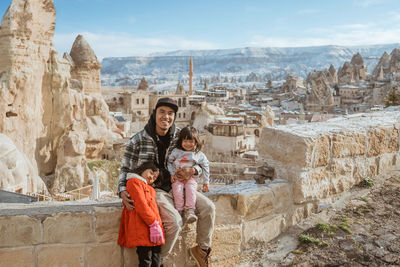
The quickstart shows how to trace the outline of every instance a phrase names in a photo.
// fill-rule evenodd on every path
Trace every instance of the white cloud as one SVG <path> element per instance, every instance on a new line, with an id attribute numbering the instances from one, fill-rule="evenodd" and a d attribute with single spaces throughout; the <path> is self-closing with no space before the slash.
<path id="1" fill-rule="evenodd" d="M 247 43 L 246 46 L 261 47 L 302 47 L 307 46 L 328 45 L 329 41 L 322 38 L 287 38 L 273 37 L 253 36 L 252 40 Z"/>
<path id="2" fill-rule="evenodd" d="M 264 47 L 268 46 L 273 47 L 293 47 L 308 46 L 331 45 L 341 45 L 345 46 L 360 45 L 385 44 L 386 43 L 400 43 L 400 27 L 396 27 L 388 29 L 377 28 L 373 29 L 364 29 L 364 27 L 347 27 L 349 30 L 340 30 L 330 29 L 332 30 L 325 29 L 325 31 L 321 30 L 317 37 L 293 37 L 287 38 L 275 37 L 253 36 L 251 40 L 246 44 L 249 46 Z"/>
<path id="3" fill-rule="evenodd" d="M 123 33 L 97 34 L 95 33 L 85 32 L 80 34 L 85 38 L 100 60 L 105 57 L 141 56 L 151 53 L 178 50 L 189 50 L 212 49 L 220 48 L 217 45 L 211 42 L 200 40 L 194 40 L 177 37 L 168 37 L 151 38 L 135 37 L 129 34 Z M 69 34 L 55 34 L 54 41 L 56 50 L 61 54 L 65 52 L 69 52 L 78 33 L 73 33 Z"/>

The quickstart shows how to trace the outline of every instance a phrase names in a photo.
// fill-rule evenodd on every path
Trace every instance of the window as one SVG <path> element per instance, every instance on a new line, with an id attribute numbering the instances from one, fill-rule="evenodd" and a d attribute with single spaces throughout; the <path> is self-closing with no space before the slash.
<path id="1" fill-rule="evenodd" d="M 187 118 L 186 117 L 185 115 L 187 114 L 183 113 L 183 118 Z"/>
<path id="2" fill-rule="evenodd" d="M 181 107 L 182 106 L 181 103 L 181 98 L 179 98 L 178 101 L 178 106 Z"/>
<path id="3" fill-rule="evenodd" d="M 142 104 L 145 104 L 145 100 L 146 99 L 142 98 Z"/>
<path id="4" fill-rule="evenodd" d="M 178 113 L 178 118 L 181 118 L 181 113 Z"/>
<path id="5" fill-rule="evenodd" d="M 139 99 L 136 99 L 136 104 L 139 105 Z"/>
<path id="6" fill-rule="evenodd" d="M 186 98 L 183 98 L 183 107 L 186 107 Z"/>

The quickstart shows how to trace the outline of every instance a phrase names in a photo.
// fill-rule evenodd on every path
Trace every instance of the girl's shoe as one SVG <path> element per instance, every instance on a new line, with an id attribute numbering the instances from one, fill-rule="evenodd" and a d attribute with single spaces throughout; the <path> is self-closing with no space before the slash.
<path id="1" fill-rule="evenodd" d="M 185 209 L 185 223 L 192 223 L 196 221 L 197 221 L 197 216 L 195 214 L 194 209 Z"/>

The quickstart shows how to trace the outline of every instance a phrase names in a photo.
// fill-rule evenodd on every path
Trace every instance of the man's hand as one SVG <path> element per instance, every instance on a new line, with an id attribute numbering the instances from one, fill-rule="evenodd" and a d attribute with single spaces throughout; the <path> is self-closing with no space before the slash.
<path id="1" fill-rule="evenodd" d="M 171 175 L 171 184 L 175 182 L 176 179 L 175 176 Z"/>
<path id="2" fill-rule="evenodd" d="M 135 208 L 133 203 L 135 202 L 131 199 L 130 198 L 130 194 L 125 190 L 120 193 L 122 200 L 123 204 L 125 205 L 128 210 L 133 210 Z"/>
<path id="3" fill-rule="evenodd" d="M 191 167 L 186 167 L 184 168 L 178 169 L 175 174 L 177 179 L 181 181 L 182 182 L 184 182 L 191 178 L 196 172 L 195 168 Z"/>
<path id="4" fill-rule="evenodd" d="M 203 188 L 202 191 L 205 192 L 209 192 L 209 184 L 203 184 Z"/>

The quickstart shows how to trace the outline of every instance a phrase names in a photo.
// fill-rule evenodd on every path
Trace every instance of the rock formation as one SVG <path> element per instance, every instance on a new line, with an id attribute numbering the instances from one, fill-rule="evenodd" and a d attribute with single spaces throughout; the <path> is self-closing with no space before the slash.
<path id="1" fill-rule="evenodd" d="M 87 94 L 101 94 L 101 88 L 100 73 L 101 65 L 92 49 L 82 35 L 78 35 L 74 42 L 70 52 L 70 56 L 72 60 L 71 77 L 73 79 L 80 81 L 82 85 L 82 90 Z"/>
<path id="2" fill-rule="evenodd" d="M 328 110 L 333 107 L 334 103 L 332 90 L 328 80 L 324 71 L 315 71 L 314 73 L 310 74 L 308 78 L 308 82 L 310 86 L 310 90 L 307 91 L 306 98 L 306 109 L 310 111 L 315 111 Z"/>
<path id="3" fill-rule="evenodd" d="M 15 145 L 13 141 L 7 136 L 3 134 L 0 134 L 0 171 L 1 175 L 0 184 L 0 189 L 6 188 L 10 191 L 19 192 L 29 192 L 46 189 L 45 185 L 42 180 L 38 176 L 30 161 L 25 154 L 20 151 Z"/>
<path id="4" fill-rule="evenodd" d="M 376 66 L 373 72 L 373 77 L 377 79 L 380 75 L 386 76 L 389 72 L 390 56 L 385 52 L 384 52 Z"/>
<path id="5" fill-rule="evenodd" d="M 284 84 L 282 85 L 281 90 L 283 92 L 292 92 L 297 90 L 299 86 L 305 88 L 304 81 L 302 78 L 294 76 L 294 75 L 295 74 L 291 73 L 286 76 L 286 80 Z"/>
<path id="6" fill-rule="evenodd" d="M 348 84 L 362 80 L 365 80 L 367 75 L 367 69 L 364 65 L 364 62 L 361 55 L 357 52 L 352 58 L 350 63 L 346 61 L 343 66 L 343 67 L 339 69 L 338 74 L 338 79 L 339 83 L 344 84 Z"/>
<path id="7" fill-rule="evenodd" d="M 23 1 L 12 1 L 2 20 L 0 31 L 0 96 L 2 100 L 0 104 L 0 132 L 10 137 L 18 149 L 26 155 L 31 161 L 32 167 L 37 175 L 39 169 L 36 160 L 39 152 L 38 143 L 43 133 L 43 127 L 42 118 L 45 114 L 42 105 L 43 92 L 42 91 L 43 77 L 46 70 L 46 63 L 49 59 L 55 25 L 55 10 L 53 1 Z M 34 192 L 38 188 L 28 188 Z M 33 185 L 41 182 L 34 181 Z"/>
<path id="8" fill-rule="evenodd" d="M 147 81 L 145 77 L 142 77 L 142 78 L 138 87 L 138 90 L 147 90 L 145 91 L 149 90 L 149 86 Z"/>
<path id="9" fill-rule="evenodd" d="M 393 73 L 400 72 L 400 49 L 396 48 L 391 52 L 390 56 L 389 67 L 389 73 Z"/>
<path id="10" fill-rule="evenodd" d="M 38 175 L 44 180 L 50 192 L 61 192 L 82 186 L 88 182 L 89 176 L 85 158 L 97 157 L 104 144 L 110 139 L 120 137 L 111 130 L 116 127 L 108 113 L 108 108 L 100 92 L 100 66 L 93 51 L 82 36 L 78 36 L 71 51 L 71 56 L 58 57 L 57 53 L 53 50 L 51 41 L 54 35 L 55 13 L 53 0 L 14 0 L 4 16 L 0 30 L 0 93 L 3 100 L 0 106 L 0 110 L 3 115 L 0 119 L 0 132 L 10 137 L 15 144 L 28 158 L 36 175 L 25 176 L 28 182 L 34 178 L 33 185 L 42 183 Z M 39 191 L 37 185 L 23 189 L 23 193 Z M 84 51 L 78 51 L 80 47 Z"/>
<path id="11" fill-rule="evenodd" d="M 330 77 L 328 77 L 329 82 L 332 84 L 337 84 L 338 82 L 338 78 L 336 70 L 332 64 L 331 64 L 328 71 L 330 75 Z"/>
<path id="12" fill-rule="evenodd" d="M 185 90 L 183 85 L 181 85 L 183 84 L 179 82 L 177 86 L 175 94 L 177 94 L 182 95 L 180 94 L 185 94 Z"/>

